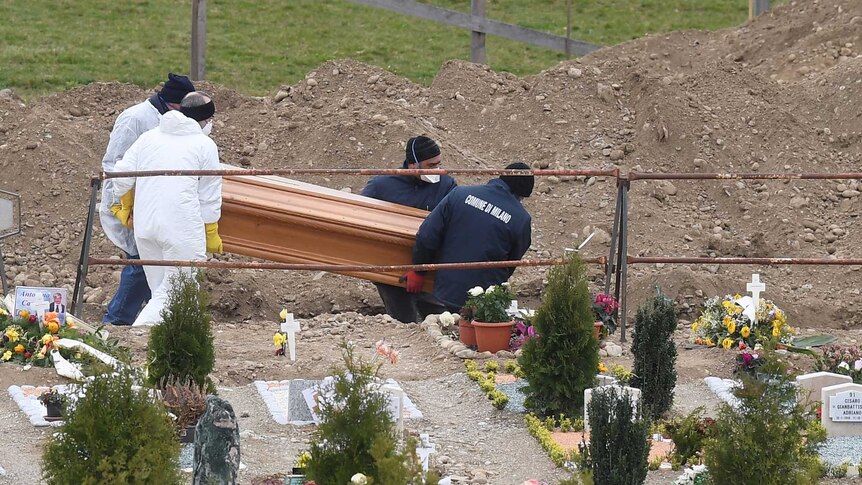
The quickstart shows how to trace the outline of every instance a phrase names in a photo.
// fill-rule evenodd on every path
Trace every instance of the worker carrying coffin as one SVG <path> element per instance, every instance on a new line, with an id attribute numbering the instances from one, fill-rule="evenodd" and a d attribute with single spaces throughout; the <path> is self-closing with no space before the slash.
<path id="1" fill-rule="evenodd" d="M 457 187 L 432 211 L 419 228 L 413 250 L 413 264 L 420 264 L 521 260 L 531 244 L 531 217 L 521 204 L 521 199 L 531 195 L 534 185 L 534 176 L 504 175 L 483 185 Z M 448 311 L 459 312 L 466 301 L 468 290 L 476 286 L 486 287 L 506 282 L 514 272 L 513 268 L 499 268 L 440 270 L 435 273 L 434 296 Z M 412 271 L 405 274 L 408 292 L 420 292 L 424 281 L 423 272 Z M 529 170 L 529 166 L 523 163 L 512 163 L 506 169 Z"/>
<path id="2" fill-rule="evenodd" d="M 424 175 L 418 176 L 393 175 L 389 176 L 378 176 L 371 179 L 360 195 L 376 199 L 429 211 L 433 210 L 457 185 L 454 179 L 447 175 Z M 441 313 L 440 306 L 432 295 L 420 292 L 409 293 L 403 287 L 379 283 L 375 283 L 384 305 L 387 314 L 404 323 L 410 323 L 423 320 L 429 314 Z M 420 169 L 431 169 L 438 168 L 441 162 L 441 151 L 439 145 L 431 138 L 424 136 L 409 138 L 405 147 L 405 159 L 401 168 Z"/>
<path id="3" fill-rule="evenodd" d="M 132 222 L 137 247 L 142 260 L 163 260 L 206 261 L 206 252 L 223 252 L 218 230 L 222 200 L 222 179 L 216 176 L 159 176 L 115 179 L 114 192 L 117 199 L 125 201 L 114 212 L 123 221 L 129 219 L 129 211 L 133 210 Z M 219 170 L 220 166 L 217 146 L 209 136 L 215 111 L 214 103 L 204 92 L 191 92 L 182 99 L 180 111 L 170 111 L 162 115 L 158 127 L 141 135 L 115 166 L 115 171 L 198 170 Z M 168 301 L 172 275 L 181 272 L 191 273 L 191 268 L 145 266 L 145 274 L 153 296 L 138 316 L 133 325 L 151 325 L 161 323 L 161 313 Z M 128 194 L 134 189 L 133 209 L 127 206 Z"/>

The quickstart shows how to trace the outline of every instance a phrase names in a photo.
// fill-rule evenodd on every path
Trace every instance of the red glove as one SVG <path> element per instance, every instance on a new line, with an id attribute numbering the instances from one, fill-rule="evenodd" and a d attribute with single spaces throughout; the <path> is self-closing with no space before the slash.
<path id="1" fill-rule="evenodd" d="M 411 271 L 407 273 L 403 277 L 406 281 L 406 289 L 408 293 L 421 293 L 424 283 L 424 275 L 419 273 L 415 271 Z"/>

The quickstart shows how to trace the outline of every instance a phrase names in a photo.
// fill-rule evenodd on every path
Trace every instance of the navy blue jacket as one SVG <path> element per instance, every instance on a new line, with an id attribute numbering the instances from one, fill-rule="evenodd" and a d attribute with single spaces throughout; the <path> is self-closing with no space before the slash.
<path id="1" fill-rule="evenodd" d="M 457 184 L 453 178 L 443 174 L 439 183 L 433 184 L 425 182 L 414 176 L 404 176 L 390 175 L 388 176 L 378 176 L 371 179 L 361 193 L 361 195 L 372 198 L 429 211 L 433 210 Z"/>
<path id="2" fill-rule="evenodd" d="M 419 228 L 413 252 L 413 264 L 490 261 L 520 260 L 531 245 L 531 218 L 507 184 L 499 179 L 493 179 L 485 185 L 457 187 L 434 209 Z M 466 301 L 468 289 L 477 286 L 486 287 L 506 282 L 514 271 L 513 267 L 461 270 L 442 270 L 436 272 L 434 294 L 450 311 L 459 311 Z"/>

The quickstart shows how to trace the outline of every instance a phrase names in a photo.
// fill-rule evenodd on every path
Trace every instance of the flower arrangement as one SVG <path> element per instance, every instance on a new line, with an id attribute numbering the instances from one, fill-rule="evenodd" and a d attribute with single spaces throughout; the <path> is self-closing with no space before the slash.
<path id="1" fill-rule="evenodd" d="M 787 324 L 786 314 L 769 300 L 760 300 L 756 313 L 756 323 L 751 320 L 742 306 L 744 302 L 739 294 L 733 296 L 727 295 L 722 299 L 715 297 L 708 299 L 700 316 L 692 325 L 691 332 L 694 343 L 711 347 L 720 346 L 725 349 L 736 347 L 742 350 L 767 341 L 772 341 L 780 345 L 790 345 L 795 330 Z"/>
<path id="2" fill-rule="evenodd" d="M 709 471 L 705 465 L 696 465 L 692 467 L 684 470 L 682 475 L 677 478 L 673 483 L 673 485 L 704 485 L 711 482 Z"/>
<path id="3" fill-rule="evenodd" d="M 273 336 L 273 342 L 276 348 L 274 355 L 281 356 L 285 355 L 286 348 L 287 342 L 287 333 L 277 330 Z M 279 315 L 282 323 L 286 322 L 288 313 L 286 309 L 282 309 Z"/>
<path id="4" fill-rule="evenodd" d="M 743 372 L 747 373 L 753 377 L 755 377 L 758 370 L 762 365 L 766 363 L 765 359 L 758 353 L 754 352 L 749 352 L 747 349 L 737 355 L 736 360 L 736 370 L 739 372 Z"/>
<path id="5" fill-rule="evenodd" d="M 515 297 L 511 291 L 507 282 L 502 284 L 489 286 L 486 290 L 478 286 L 473 288 L 468 291 L 469 296 L 462 310 L 461 314 L 464 319 L 490 323 L 497 323 L 508 322 L 512 320 L 507 311 Z"/>
<path id="6" fill-rule="evenodd" d="M 615 298 L 605 293 L 599 293 L 595 295 L 592 306 L 596 321 L 602 322 L 603 326 L 602 332 L 606 335 L 614 333 L 617 326 L 617 312 L 620 306 Z"/>
<path id="7" fill-rule="evenodd" d="M 521 320 L 516 321 L 514 334 L 510 346 L 513 352 L 521 348 L 527 340 L 538 337 L 535 328 L 529 318 L 526 317 Z"/>
<path id="8" fill-rule="evenodd" d="M 386 343 L 384 339 L 380 339 L 375 345 L 376 349 L 376 353 L 375 357 L 382 357 L 388 360 L 392 365 L 397 364 L 399 356 L 399 352 Z"/>
<path id="9" fill-rule="evenodd" d="M 66 396 L 56 390 L 56 389 L 52 388 L 45 392 L 38 397 L 39 402 L 46 406 L 61 406 L 65 404 L 66 400 Z"/>
<path id="10" fill-rule="evenodd" d="M 862 349 L 849 345 L 844 345 L 834 344 L 823 347 L 823 354 L 816 364 L 817 371 L 825 371 L 850 376 L 855 383 L 862 383 Z"/>
<path id="11" fill-rule="evenodd" d="M 0 362 L 12 362 L 24 365 L 47 367 L 54 366 L 50 356 L 52 350 L 60 350 L 63 357 L 76 362 L 90 362 L 89 357 L 76 351 L 69 351 L 58 347 L 56 342 L 63 338 L 80 341 L 111 355 L 116 349 L 116 342 L 106 342 L 78 328 L 71 322 L 62 327 L 57 313 L 46 312 L 40 326 L 39 318 L 26 310 L 21 310 L 14 316 L 0 306 Z"/>

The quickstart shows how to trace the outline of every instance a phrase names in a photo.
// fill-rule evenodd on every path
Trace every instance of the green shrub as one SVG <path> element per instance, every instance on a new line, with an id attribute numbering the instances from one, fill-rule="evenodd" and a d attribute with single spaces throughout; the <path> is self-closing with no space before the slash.
<path id="1" fill-rule="evenodd" d="M 43 479 L 51 485 L 67 485 L 122 483 L 151 484 L 173 484 L 182 482 L 178 467 L 179 447 L 171 420 L 163 408 L 152 402 L 146 389 L 133 390 L 133 379 L 127 372 L 108 377 L 98 377 L 87 385 L 85 394 L 67 414 L 64 426 L 50 438 L 45 446 L 42 458 Z"/>
<path id="2" fill-rule="evenodd" d="M 558 483 L 558 485 L 593 485 L 594 483 L 591 472 L 588 470 L 579 470 L 569 478 L 563 480 Z"/>
<path id="3" fill-rule="evenodd" d="M 657 289 L 657 295 L 638 309 L 635 319 L 635 328 L 631 350 L 634 355 L 634 365 L 633 374 L 629 381 L 631 386 L 642 389 L 641 403 L 645 415 L 651 419 L 657 419 L 672 408 L 673 394 L 677 376 L 675 366 L 677 354 L 673 338 L 673 334 L 677 324 L 673 300 L 666 297 Z"/>
<path id="4" fill-rule="evenodd" d="M 825 431 L 818 421 L 812 419 L 812 413 L 800 402 L 798 392 L 787 373 L 786 365 L 773 355 L 768 355 L 761 371 L 770 377 L 765 381 L 755 380 L 746 374 L 741 374 L 743 385 L 734 392 L 740 404 L 738 410 L 724 403 L 721 407 L 714 429 L 704 446 L 705 462 L 715 483 L 756 483 L 764 485 L 805 484 L 816 483 L 820 470 L 817 445 L 825 439 Z"/>
<path id="5" fill-rule="evenodd" d="M 489 373 L 496 373 L 499 371 L 500 367 L 498 363 L 494 361 L 490 360 L 486 362 L 484 366 L 484 370 Z"/>
<path id="6" fill-rule="evenodd" d="M 163 323 L 154 326 L 150 332 L 148 350 L 148 378 L 151 384 L 161 386 L 169 380 L 179 381 L 190 380 L 200 386 L 206 386 L 211 393 L 215 391 L 213 383 L 208 377 L 214 366 L 215 356 L 213 342 L 211 318 L 207 308 L 208 296 L 195 278 L 184 273 L 177 273 L 171 280 L 171 290 L 168 303 L 162 313 Z"/>
<path id="7" fill-rule="evenodd" d="M 847 476 L 849 469 L 849 462 L 845 461 L 841 463 L 836 465 L 821 462 L 821 470 L 819 476 L 822 478 L 844 478 Z"/>
<path id="8" fill-rule="evenodd" d="M 644 483 L 648 469 L 648 457 L 650 446 L 648 440 L 649 425 L 643 417 L 630 394 L 615 386 L 595 388 L 588 408 L 590 427 L 589 459 L 594 481 L 603 485 L 635 485 Z"/>
<path id="9" fill-rule="evenodd" d="M 584 390 L 593 386 L 598 366 L 598 343 L 593 334 L 593 321 L 592 298 L 587 286 L 585 266 L 577 254 L 572 254 L 565 266 L 557 266 L 549 271 L 549 280 L 543 300 L 534 318 L 534 325 L 539 338 L 530 338 L 525 342 L 519 362 L 528 384 L 524 389 L 526 396 L 525 406 L 543 416 L 553 416 L 561 413 L 572 416 L 580 415 L 583 408 Z"/>
<path id="10" fill-rule="evenodd" d="M 363 473 L 375 484 L 423 484 L 421 464 L 415 453 L 415 444 L 409 439 L 403 450 L 398 450 L 398 436 L 388 409 L 388 397 L 376 388 L 377 376 L 380 367 L 357 359 L 354 355 L 352 346 L 345 343 L 341 347 L 345 367 L 333 370 L 334 381 L 331 396 L 320 404 L 319 414 L 322 420 L 311 441 L 310 454 L 306 469 L 308 479 L 323 484 L 347 484 L 355 473 Z M 434 476 L 429 473 L 428 480 Z"/>
<path id="11" fill-rule="evenodd" d="M 667 431 L 674 444 L 675 449 L 674 453 L 679 456 L 682 465 L 687 465 L 689 458 L 700 456 L 705 441 L 712 430 L 713 420 L 703 418 L 703 408 L 699 407 L 683 418 L 677 418 L 667 425 Z"/>
<path id="12" fill-rule="evenodd" d="M 518 370 L 518 366 L 517 363 L 513 360 L 508 360 L 505 365 L 505 371 L 511 374 L 513 374 Z"/>

